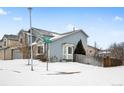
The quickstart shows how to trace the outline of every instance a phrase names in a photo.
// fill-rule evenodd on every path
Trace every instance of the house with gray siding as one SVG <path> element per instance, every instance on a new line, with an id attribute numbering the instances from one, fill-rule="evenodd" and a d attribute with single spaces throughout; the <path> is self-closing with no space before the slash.
<path id="1" fill-rule="evenodd" d="M 88 35 L 81 29 L 68 32 L 64 33 L 60 34 L 62 33 L 57 33 L 53 32 L 40 29 L 34 28 L 32 28 L 33 35 L 34 39 L 33 40 L 33 44 L 34 58 L 37 58 L 38 55 L 46 54 L 48 58 L 52 61 L 72 61 L 73 59 L 73 54 L 77 44 L 80 41 L 78 40 L 82 40 L 82 44 L 83 44 L 85 51 L 87 48 L 87 41 Z M 46 45 L 44 41 L 43 43 L 43 38 L 41 37 L 47 37 L 45 36 L 49 37 L 52 42 L 53 43 L 47 44 Z"/>
<path id="2" fill-rule="evenodd" d="M 50 53 L 50 58 L 54 60 L 55 60 L 54 57 L 55 59 L 56 57 L 56 61 L 60 61 L 67 60 L 65 61 L 69 60 L 69 61 L 71 60 L 72 62 L 73 58 L 73 54 L 77 44 L 79 41 L 80 40 L 81 40 L 85 50 L 87 49 L 87 38 L 88 36 L 83 30 L 79 29 L 81 30 L 77 30 L 66 33 L 60 34 L 60 36 L 58 36 L 51 38 L 52 42 L 49 46 L 50 50 L 49 49 Z"/>

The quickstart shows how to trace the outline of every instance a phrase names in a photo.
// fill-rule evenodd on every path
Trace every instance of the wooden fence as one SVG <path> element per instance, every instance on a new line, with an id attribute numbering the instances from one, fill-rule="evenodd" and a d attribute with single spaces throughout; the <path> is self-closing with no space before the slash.
<path id="1" fill-rule="evenodd" d="M 117 66 L 123 65 L 123 62 L 121 60 L 113 58 L 107 57 L 102 58 L 104 57 L 97 57 L 99 56 L 95 57 L 91 57 L 77 54 L 75 54 L 74 57 L 74 61 L 82 63 L 87 64 L 98 66 L 108 67 Z"/>
<path id="2" fill-rule="evenodd" d="M 104 60 L 100 57 L 92 57 L 78 54 L 75 54 L 74 57 L 74 61 L 81 63 L 92 65 L 97 66 L 102 66 L 102 60 Z"/>
<path id="3" fill-rule="evenodd" d="M 103 62 L 103 66 L 106 67 L 118 66 L 123 65 L 123 62 L 120 60 L 115 58 L 111 58 L 107 56 L 108 57 L 104 58 Z"/>

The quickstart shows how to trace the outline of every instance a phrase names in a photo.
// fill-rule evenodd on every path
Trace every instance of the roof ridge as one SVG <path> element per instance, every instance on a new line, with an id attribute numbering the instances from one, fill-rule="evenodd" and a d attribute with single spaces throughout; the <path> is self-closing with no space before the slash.
<path id="1" fill-rule="evenodd" d="M 76 29 L 78 30 L 74 30 L 67 32 L 60 34 L 62 35 L 67 34 L 79 31 L 82 31 L 87 37 L 88 35 L 81 29 Z"/>
<path id="2" fill-rule="evenodd" d="M 60 33 L 55 32 L 43 29 L 32 27 L 32 29 L 34 29 L 44 31 L 51 33 L 60 34 Z"/>

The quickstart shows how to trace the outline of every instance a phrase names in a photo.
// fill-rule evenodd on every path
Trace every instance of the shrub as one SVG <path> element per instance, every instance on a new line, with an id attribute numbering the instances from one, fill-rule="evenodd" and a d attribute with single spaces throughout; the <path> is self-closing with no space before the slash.
<path id="1" fill-rule="evenodd" d="M 76 46 L 76 48 L 74 52 L 74 54 L 79 54 L 86 55 L 86 52 L 84 48 L 81 40 L 80 40 Z"/>

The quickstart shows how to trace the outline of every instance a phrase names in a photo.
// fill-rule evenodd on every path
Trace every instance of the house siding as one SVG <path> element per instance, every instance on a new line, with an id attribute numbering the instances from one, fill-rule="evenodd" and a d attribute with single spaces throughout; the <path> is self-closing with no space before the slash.
<path id="1" fill-rule="evenodd" d="M 88 46 L 87 49 L 87 56 L 91 56 L 91 57 L 96 55 L 94 54 L 97 54 L 100 50 L 100 49 L 90 46 Z"/>
<path id="2" fill-rule="evenodd" d="M 3 43 L 4 42 L 0 41 L 0 48 L 2 48 Z"/>
<path id="3" fill-rule="evenodd" d="M 0 49 L 0 60 L 4 60 L 4 50 L 2 49 Z"/>
<path id="4" fill-rule="evenodd" d="M 19 45 L 19 44 L 18 40 L 10 40 L 4 37 L 3 40 L 2 44 L 2 48 L 15 47 Z M 4 41 L 6 41 L 6 46 L 4 46 Z"/>
<path id="5" fill-rule="evenodd" d="M 29 53 L 30 55 L 30 52 L 28 44 L 28 35 L 26 33 L 28 32 L 24 32 L 22 29 L 18 34 L 19 41 L 18 41 L 21 54 L 22 52 L 23 58 L 24 59 L 26 59 L 30 57 Z M 22 41 L 21 42 L 21 40 L 22 40 Z"/>
<path id="6" fill-rule="evenodd" d="M 21 31 L 20 31 L 18 35 L 19 39 L 19 44 L 24 46 L 27 45 L 28 45 L 28 35 L 25 34 L 27 33 L 25 33 Z M 22 43 L 20 43 L 20 41 L 22 38 Z"/>
<path id="7" fill-rule="evenodd" d="M 37 49 L 38 51 L 37 47 L 38 49 L 37 45 L 34 45 L 33 48 L 33 58 L 36 59 L 37 57 Z"/>
<path id="8" fill-rule="evenodd" d="M 87 47 L 87 36 L 85 35 L 80 31 L 76 33 L 65 37 L 52 42 L 50 45 L 50 57 L 51 59 L 55 57 L 56 58 L 58 59 L 55 61 L 61 61 L 63 58 L 63 51 L 62 44 L 66 43 L 73 44 L 74 44 L 74 48 L 75 47 L 80 39 L 82 40 L 82 43 L 86 51 Z"/>
<path id="9" fill-rule="evenodd" d="M 1 47 L 2 46 L 0 50 L 0 60 L 11 60 L 12 58 L 12 49 L 10 48 L 17 47 L 19 45 L 18 40 L 12 40 L 8 39 L 5 37 L 3 37 L 3 39 L 1 43 Z M 6 46 L 4 46 L 4 41 L 6 41 Z"/>
<path id="10" fill-rule="evenodd" d="M 8 42 L 7 46 L 8 45 L 7 47 L 15 47 L 19 45 L 18 41 L 14 40 L 8 40 L 7 44 Z"/>
<path id="11" fill-rule="evenodd" d="M 0 49 L 0 60 L 11 60 L 12 58 L 12 50 L 9 48 L 5 48 L 7 49 Z"/>

